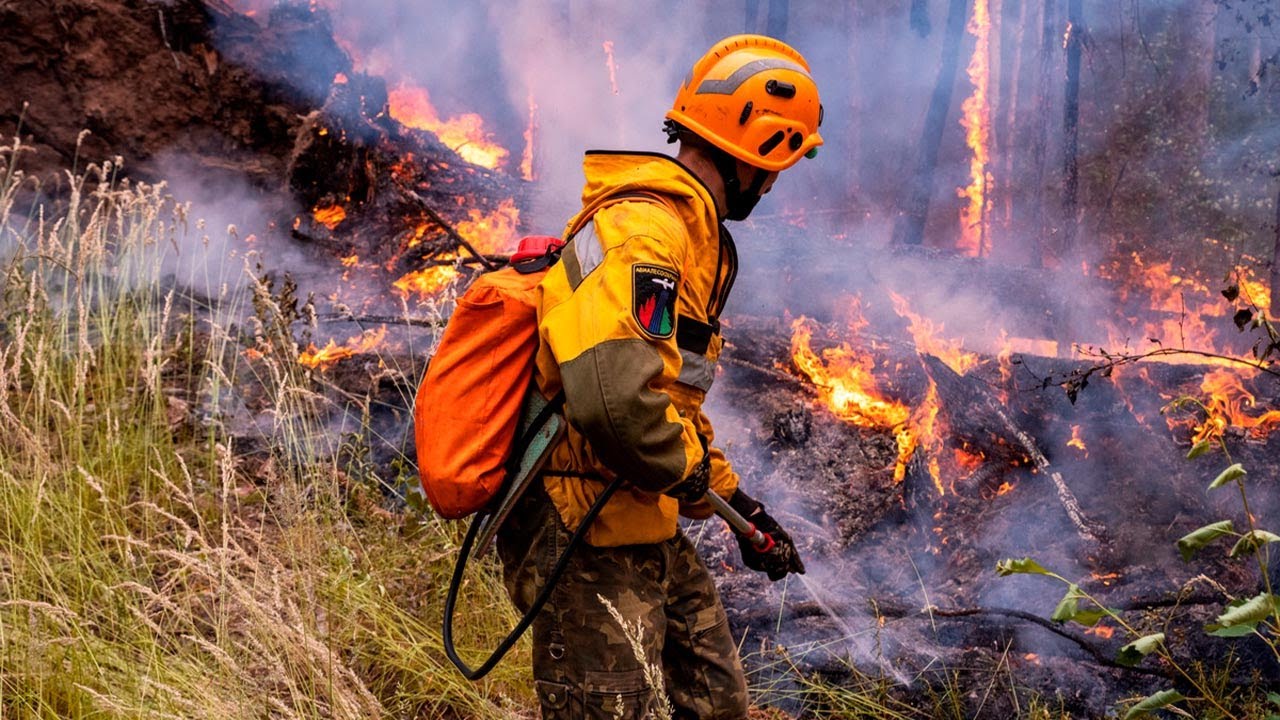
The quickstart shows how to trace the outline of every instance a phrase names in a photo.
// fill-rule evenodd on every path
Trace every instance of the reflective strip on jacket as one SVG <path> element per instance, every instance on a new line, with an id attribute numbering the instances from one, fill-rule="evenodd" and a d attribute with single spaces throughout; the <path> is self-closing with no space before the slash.
<path id="1" fill-rule="evenodd" d="M 582 218 L 588 218 L 539 287 L 539 346 L 536 374 L 541 390 L 550 398 L 563 387 L 569 431 L 548 462 L 544 486 L 568 528 L 575 529 L 608 480 L 619 475 L 627 481 L 596 519 L 586 538 L 595 547 L 661 542 L 676 535 L 678 514 L 703 518 L 711 514 L 707 504 L 682 505 L 661 492 L 683 480 L 703 459 L 702 434 L 711 449 L 711 489 L 728 498 L 739 481 L 723 454 L 711 444 L 715 436 L 701 405 L 712 382 L 722 345 L 718 321 L 738 267 L 732 239 L 719 223 L 711 195 L 701 181 L 676 160 L 660 154 L 591 152 L 586 155 Z M 661 195 L 664 203 L 638 198 L 599 207 L 619 194 L 637 191 Z M 565 233 L 580 224 L 575 216 Z"/>

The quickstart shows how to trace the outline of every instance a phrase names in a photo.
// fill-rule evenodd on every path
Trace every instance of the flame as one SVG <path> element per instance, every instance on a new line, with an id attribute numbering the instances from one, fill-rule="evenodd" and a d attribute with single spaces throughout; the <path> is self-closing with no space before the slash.
<path id="1" fill-rule="evenodd" d="M 936 385 L 931 378 L 925 397 L 918 408 L 912 413 L 911 424 L 914 428 L 914 434 L 928 451 L 929 462 L 927 468 L 935 488 L 940 496 L 946 495 L 941 476 L 941 468 L 939 458 L 942 450 L 943 434 L 939 417 L 941 409 L 941 402 Z M 954 493 L 954 482 L 951 487 Z"/>
<path id="2" fill-rule="evenodd" d="M 999 496 L 1006 494 L 1014 489 L 1014 485 L 1006 481 L 1005 481 L 997 488 L 996 495 Z"/>
<path id="3" fill-rule="evenodd" d="M 369 352 L 381 344 L 385 337 L 387 330 L 385 325 L 375 330 L 366 331 L 349 339 L 345 345 L 340 346 L 331 338 L 323 348 L 317 349 L 313 343 L 299 355 L 299 362 L 308 367 L 324 370 L 343 359 L 350 357 L 358 353 Z"/>
<path id="4" fill-rule="evenodd" d="M 318 222 L 326 226 L 329 230 L 333 230 L 342 222 L 346 219 L 346 211 L 344 207 L 335 204 L 325 207 L 316 207 L 313 211 L 313 218 Z"/>
<path id="5" fill-rule="evenodd" d="M 529 182 L 537 179 L 534 166 L 535 150 L 535 136 L 539 126 L 537 120 L 539 108 L 535 101 L 532 91 L 530 91 L 528 97 L 528 123 L 523 134 L 525 143 L 521 163 L 521 177 Z"/>
<path id="6" fill-rule="evenodd" d="M 1241 377 L 1233 371 L 1219 369 L 1206 373 L 1201 384 L 1201 390 L 1207 396 L 1203 403 L 1207 413 L 1204 421 L 1193 428 L 1192 442 L 1215 441 L 1221 438 L 1229 427 L 1242 428 L 1251 438 L 1262 440 L 1276 427 L 1280 425 L 1280 410 L 1269 410 L 1257 416 L 1248 414 L 1247 410 L 1256 407 L 1256 397 L 1244 388 Z M 1170 429 L 1175 428 L 1181 423 L 1175 418 L 1169 418 Z"/>
<path id="7" fill-rule="evenodd" d="M 1081 436 L 1081 425 L 1073 425 L 1071 429 L 1072 431 L 1072 437 L 1067 443 L 1068 447 L 1072 447 L 1077 449 L 1084 453 L 1084 457 L 1087 458 L 1089 454 L 1088 449 Z"/>
<path id="8" fill-rule="evenodd" d="M 803 315 L 792 323 L 791 351 L 793 362 L 818 388 L 821 399 L 837 417 L 860 427 L 889 430 L 894 434 L 899 449 L 894 475 L 896 483 L 904 480 L 907 465 L 918 445 L 917 435 L 910 423 L 911 409 L 905 404 L 888 398 L 882 393 L 872 372 L 874 364 L 869 354 L 858 352 L 846 344 L 824 350 L 820 358 L 810 347 L 815 324 Z"/>
<path id="9" fill-rule="evenodd" d="M 513 197 L 502 201 L 496 210 L 488 214 L 476 209 L 469 209 L 469 219 L 458 223 L 454 226 L 458 233 L 480 252 L 488 254 L 495 254 L 513 251 L 517 243 L 520 213 Z"/>
<path id="10" fill-rule="evenodd" d="M 991 19 L 989 13 L 989 0 L 974 0 L 974 9 L 966 30 L 978 39 L 966 72 L 974 88 L 973 94 L 963 102 L 961 125 L 966 129 L 966 144 L 973 153 L 970 163 L 971 182 L 967 187 L 957 190 L 958 196 L 968 200 L 967 205 L 960 210 L 961 236 L 957 248 L 969 256 L 982 256 L 990 240 L 987 236 L 986 215 L 991 177 L 987 171 L 991 122 L 991 110 L 988 95 L 990 75 L 990 49 Z"/>
<path id="11" fill-rule="evenodd" d="M 1229 280 L 1239 288 L 1239 295 L 1234 303 L 1227 303 L 1211 284 L 1200 279 L 1174 270 L 1172 261 L 1147 261 L 1135 252 L 1126 257 L 1098 267 L 1098 275 L 1117 284 L 1117 297 L 1121 302 L 1145 304 L 1151 311 L 1164 316 L 1149 320 L 1130 320 L 1125 325 L 1108 328 L 1108 342 L 1114 347 L 1128 346 L 1133 337 L 1155 340 L 1164 347 L 1197 349 L 1226 356 L 1222 358 L 1172 355 L 1159 357 L 1161 363 L 1236 366 L 1230 358 L 1252 360 L 1249 353 L 1231 349 L 1220 340 L 1218 330 L 1226 324 L 1211 321 L 1252 305 L 1265 310 L 1271 300 L 1267 283 L 1256 278 L 1253 268 L 1246 266 L 1235 266 L 1228 275 Z"/>
<path id="12" fill-rule="evenodd" d="M 341 258 L 340 261 L 343 266 L 348 268 L 356 266 L 359 262 L 359 258 L 358 254 L 352 254 L 352 255 Z"/>
<path id="13" fill-rule="evenodd" d="M 403 295 L 407 297 L 416 294 L 419 300 L 424 300 L 436 295 L 457 281 L 460 275 L 457 269 L 451 266 L 442 265 L 430 267 L 410 272 L 393 282 L 393 287 Z"/>
<path id="14" fill-rule="evenodd" d="M 1234 272 L 1240 291 L 1240 299 L 1251 304 L 1264 311 L 1271 307 L 1271 290 L 1268 283 L 1252 277 L 1252 269 L 1245 267 L 1237 267 Z"/>
<path id="15" fill-rule="evenodd" d="M 425 89 L 402 84 L 388 93 L 389 106 L 391 116 L 406 126 L 434 133 L 441 142 L 452 149 L 467 162 L 490 169 L 498 169 L 508 157 L 508 151 L 492 141 L 484 126 L 483 120 L 478 114 L 466 113 L 447 120 L 440 118 Z"/>
<path id="16" fill-rule="evenodd" d="M 936 356 L 958 374 L 963 375 L 979 363 L 979 355 L 962 350 L 962 340 L 944 339 L 938 336 L 945 329 L 942 323 L 937 324 L 911 311 L 908 301 L 902 296 L 890 291 L 890 296 L 897 314 L 910 322 L 909 330 L 918 351 Z"/>
<path id="17" fill-rule="evenodd" d="M 613 41 L 603 41 L 603 47 L 606 57 L 606 61 L 612 94 L 616 96 L 620 93 L 617 80 L 617 66 L 614 51 L 614 45 Z"/>

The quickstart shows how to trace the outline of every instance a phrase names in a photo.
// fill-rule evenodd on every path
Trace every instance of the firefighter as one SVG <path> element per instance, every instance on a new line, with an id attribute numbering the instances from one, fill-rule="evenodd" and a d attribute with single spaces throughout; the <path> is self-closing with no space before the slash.
<path id="1" fill-rule="evenodd" d="M 537 383 L 548 398 L 563 390 L 569 433 L 552 452 L 542 479 L 522 501 L 498 538 L 506 586 L 516 606 L 527 610 L 566 543 L 606 484 L 619 477 L 626 481 L 598 515 L 533 628 L 533 667 L 543 718 L 648 717 L 658 699 L 610 606 L 639 629 L 645 664 L 663 669 L 666 693 L 679 718 L 745 718 L 748 701 L 742 666 L 718 594 L 705 566 L 678 525 L 678 517 L 705 518 L 712 514 L 703 494 L 715 491 L 776 541 L 764 552 L 739 539 L 744 564 L 776 580 L 805 569 L 791 539 L 765 509 L 738 487 L 738 477 L 714 441 L 713 429 L 700 405 L 711 386 L 722 345 L 719 320 L 739 268 L 736 248 L 722 220 L 744 220 L 781 172 L 817 150 L 822 110 L 806 59 L 784 43 L 763 36 L 740 35 L 719 42 L 691 68 L 666 116 L 669 140 L 680 143 L 676 158 L 654 153 L 587 152 L 582 212 L 567 227 L 580 228 L 539 288 Z"/>

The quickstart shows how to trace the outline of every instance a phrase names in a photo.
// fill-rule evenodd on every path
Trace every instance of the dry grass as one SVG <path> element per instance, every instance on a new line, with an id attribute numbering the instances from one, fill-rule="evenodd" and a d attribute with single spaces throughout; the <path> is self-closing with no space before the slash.
<path id="1" fill-rule="evenodd" d="M 160 269 L 190 233 L 204 230 L 158 187 L 116 181 L 117 160 L 69 177 L 73 191 L 65 198 L 44 201 L 15 167 L 21 147 L 14 141 L 0 151 L 0 629 L 0 717 L 240 718 L 509 717 L 530 706 L 526 649 L 516 653 L 483 684 L 466 683 L 447 663 L 440 648 L 438 608 L 459 528 L 435 520 L 385 514 L 341 468 L 312 445 L 323 431 L 310 378 L 296 363 L 296 350 L 276 327 L 261 337 L 279 351 L 258 366 L 273 395 L 274 451 L 268 477 L 249 477 L 222 426 L 238 378 L 243 320 L 264 294 L 250 283 L 247 294 L 227 289 L 200 305 L 165 286 Z M 491 569 L 469 584 L 458 622 L 466 648 L 489 648 L 514 619 Z M 174 406 L 184 386 L 202 421 L 187 432 L 174 433 Z"/>

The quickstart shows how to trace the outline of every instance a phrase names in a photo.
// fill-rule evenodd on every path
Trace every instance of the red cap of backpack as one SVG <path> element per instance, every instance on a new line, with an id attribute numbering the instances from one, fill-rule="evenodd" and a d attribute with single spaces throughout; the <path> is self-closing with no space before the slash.
<path id="1" fill-rule="evenodd" d="M 565 241 L 559 237 L 539 235 L 532 235 L 521 238 L 517 249 L 510 259 L 512 265 L 556 253 L 566 245 Z"/>

